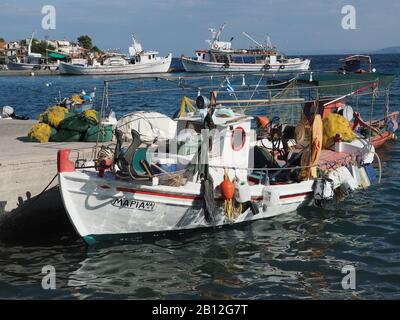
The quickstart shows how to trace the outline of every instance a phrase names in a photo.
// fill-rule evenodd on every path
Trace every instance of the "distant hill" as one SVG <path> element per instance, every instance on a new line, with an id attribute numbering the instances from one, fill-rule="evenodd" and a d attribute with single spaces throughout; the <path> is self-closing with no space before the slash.
<path id="1" fill-rule="evenodd" d="M 397 46 L 393 47 L 389 47 L 375 51 L 374 54 L 400 54 L 400 46 Z"/>

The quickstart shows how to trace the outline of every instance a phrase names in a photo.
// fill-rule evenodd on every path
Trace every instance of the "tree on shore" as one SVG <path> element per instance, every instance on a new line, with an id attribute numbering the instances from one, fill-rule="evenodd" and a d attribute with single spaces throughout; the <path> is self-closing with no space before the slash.
<path id="1" fill-rule="evenodd" d="M 92 52 L 98 53 L 102 53 L 102 49 L 101 51 L 97 46 L 93 45 L 91 37 L 87 35 L 82 35 L 76 40 L 78 40 L 78 44 L 85 49 L 86 49 Z"/>
<path id="2" fill-rule="evenodd" d="M 92 39 L 87 35 L 83 35 L 77 38 L 79 45 L 85 49 L 90 50 L 93 48 Z"/>
<path id="3" fill-rule="evenodd" d="M 36 39 L 35 38 L 32 42 L 32 44 L 31 51 L 35 53 L 39 53 L 45 56 L 47 52 L 47 50 L 54 51 L 55 49 L 56 48 L 51 45 L 47 45 L 49 44 L 45 41 L 40 41 Z"/>

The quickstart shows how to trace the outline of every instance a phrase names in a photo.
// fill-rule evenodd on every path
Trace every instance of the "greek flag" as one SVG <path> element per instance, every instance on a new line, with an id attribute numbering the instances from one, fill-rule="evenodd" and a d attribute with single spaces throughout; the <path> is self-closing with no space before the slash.
<path id="1" fill-rule="evenodd" d="M 234 93 L 234 89 L 229 80 L 230 79 L 226 79 L 226 87 L 228 92 L 230 92 L 230 94 Z"/>

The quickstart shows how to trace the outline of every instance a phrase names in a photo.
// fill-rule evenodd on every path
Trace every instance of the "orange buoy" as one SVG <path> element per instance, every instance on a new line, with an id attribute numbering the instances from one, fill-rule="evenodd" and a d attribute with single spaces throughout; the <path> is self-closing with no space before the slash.
<path id="1" fill-rule="evenodd" d="M 220 185 L 220 189 L 221 193 L 225 200 L 232 200 L 234 196 L 235 188 L 234 183 L 230 181 L 229 176 L 226 174 L 224 174 L 224 179 L 222 183 Z"/>
<path id="2" fill-rule="evenodd" d="M 265 129 L 268 125 L 270 122 L 269 118 L 265 116 L 257 116 L 256 118 L 258 127 L 262 129 Z"/>

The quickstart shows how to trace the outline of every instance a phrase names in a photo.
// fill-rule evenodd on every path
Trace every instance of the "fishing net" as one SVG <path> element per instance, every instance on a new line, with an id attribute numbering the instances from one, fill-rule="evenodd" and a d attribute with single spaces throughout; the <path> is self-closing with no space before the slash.
<path id="1" fill-rule="evenodd" d="M 339 114 L 331 113 L 328 117 L 323 119 L 323 148 L 326 149 L 331 147 L 334 143 L 334 139 L 337 134 L 339 134 L 342 140 L 350 142 L 356 138 L 355 134 L 351 129 L 349 121 L 345 118 Z"/>
<path id="2" fill-rule="evenodd" d="M 52 126 L 45 123 L 40 123 L 32 126 L 31 130 L 29 131 L 28 136 L 31 140 L 36 141 L 42 143 L 46 143 L 48 142 L 53 130 L 56 131 L 50 127 Z"/>
<path id="3" fill-rule="evenodd" d="M 266 108 L 266 114 L 270 120 L 271 119 L 278 117 L 280 121 L 278 122 L 290 125 L 296 125 L 299 121 L 301 117 L 302 112 L 303 100 L 301 96 L 299 88 L 296 81 L 291 81 L 287 86 L 282 89 L 274 89 L 269 92 L 269 96 L 274 103 L 274 104 Z"/>
<path id="4" fill-rule="evenodd" d="M 195 101 L 191 99 L 186 96 L 183 96 L 181 101 L 181 105 L 177 112 L 175 113 L 173 118 L 180 118 L 186 116 L 187 114 L 188 113 L 197 111 L 197 108 L 195 106 L 196 101 Z"/>
<path id="5" fill-rule="evenodd" d="M 113 137 L 113 130 L 112 125 L 97 125 L 93 126 L 90 126 L 88 130 L 86 132 L 83 138 L 83 141 L 88 142 L 107 142 L 112 141 Z"/>
<path id="6" fill-rule="evenodd" d="M 66 113 L 68 113 L 68 109 L 60 106 L 54 106 L 49 108 L 43 113 L 39 115 L 39 122 L 42 122 L 51 126 L 55 128 L 57 128 L 62 120 L 64 120 Z"/>
<path id="7" fill-rule="evenodd" d="M 81 133 L 77 131 L 74 131 L 62 129 L 53 133 L 50 137 L 50 141 L 55 142 L 76 142 L 80 141 L 81 137 Z"/>
<path id="8" fill-rule="evenodd" d="M 86 132 L 91 126 L 96 125 L 97 125 L 98 121 L 97 114 L 95 110 L 86 110 L 84 112 L 72 115 L 67 118 L 64 119 L 59 125 L 60 128 L 64 130 L 77 131 L 81 133 L 86 133 Z"/>
<path id="9" fill-rule="evenodd" d="M 99 119 L 96 111 L 91 109 L 92 110 L 87 110 L 83 111 L 83 115 L 87 121 L 92 122 L 90 123 L 94 124 L 98 123 Z"/>
<path id="10" fill-rule="evenodd" d="M 72 95 L 70 99 L 73 103 L 77 103 L 80 104 L 84 102 L 84 98 L 83 100 L 79 94 L 74 94 L 76 95 Z"/>

